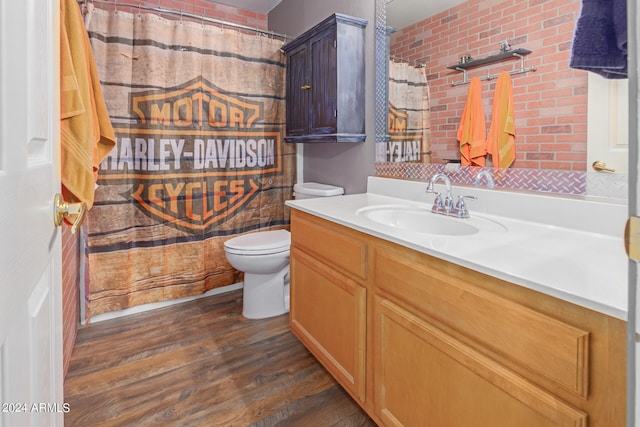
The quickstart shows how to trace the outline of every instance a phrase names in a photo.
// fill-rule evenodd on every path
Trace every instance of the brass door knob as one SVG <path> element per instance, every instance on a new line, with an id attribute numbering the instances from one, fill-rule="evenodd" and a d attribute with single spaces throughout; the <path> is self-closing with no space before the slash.
<path id="1" fill-rule="evenodd" d="M 592 167 L 595 170 L 599 172 L 615 172 L 615 170 L 606 167 L 606 163 L 602 161 L 598 160 L 598 161 L 593 162 Z"/>
<path id="2" fill-rule="evenodd" d="M 301 86 L 302 91 L 303 90 L 307 90 L 311 89 L 311 86 L 309 85 L 305 85 Z"/>
<path id="3" fill-rule="evenodd" d="M 86 210 L 86 203 L 68 203 L 63 200 L 61 194 L 57 193 L 54 198 L 54 213 L 53 211 L 54 219 L 54 223 L 56 227 L 60 226 L 65 218 L 69 216 L 76 215 L 75 221 L 73 222 L 71 230 L 72 234 L 75 234 L 83 221 Z"/>

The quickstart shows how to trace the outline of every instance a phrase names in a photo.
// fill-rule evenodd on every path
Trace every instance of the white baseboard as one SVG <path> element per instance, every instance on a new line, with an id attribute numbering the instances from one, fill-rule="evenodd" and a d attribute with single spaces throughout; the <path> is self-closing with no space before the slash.
<path id="1" fill-rule="evenodd" d="M 228 292 L 243 288 L 243 283 L 239 282 L 231 285 L 215 288 L 204 293 L 204 294 L 166 301 L 145 304 L 121 310 L 101 314 L 90 318 L 87 324 L 96 323 L 102 321 L 118 318 L 151 310 L 165 307 L 201 298 Z"/>

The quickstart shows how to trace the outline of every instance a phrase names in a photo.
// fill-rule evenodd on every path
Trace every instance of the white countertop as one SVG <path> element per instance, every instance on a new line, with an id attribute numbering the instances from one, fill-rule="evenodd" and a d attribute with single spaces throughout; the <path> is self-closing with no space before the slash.
<path id="1" fill-rule="evenodd" d="M 482 222 L 495 221 L 504 227 L 480 227 L 480 233 L 463 236 L 445 236 L 414 232 L 380 224 L 356 213 L 359 209 L 388 205 L 401 205 L 430 210 L 434 195 L 425 193 L 426 183 L 374 177 L 369 177 L 367 193 L 333 197 L 286 201 L 288 206 L 357 230 L 513 283 L 530 288 L 626 321 L 627 305 L 627 271 L 628 259 L 624 250 L 623 233 L 627 212 L 626 204 L 615 201 L 581 198 L 570 198 L 534 193 L 521 193 L 453 186 L 453 195 L 475 195 L 477 199 L 466 202 L 471 216 L 470 220 L 451 218 L 456 221 Z M 436 186 L 437 191 L 445 190 L 442 186 Z"/>

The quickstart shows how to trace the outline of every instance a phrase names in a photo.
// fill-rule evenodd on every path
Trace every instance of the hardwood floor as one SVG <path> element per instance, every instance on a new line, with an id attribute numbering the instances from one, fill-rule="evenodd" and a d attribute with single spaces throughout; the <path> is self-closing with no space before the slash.
<path id="1" fill-rule="evenodd" d="M 65 415 L 65 426 L 140 426 L 144 425 L 189 426 L 376 426 L 373 422 L 290 332 L 287 315 L 261 320 L 248 320 L 241 316 L 242 292 L 234 291 L 165 308 L 89 325 L 79 331 L 64 387 L 65 400 L 70 406 L 70 412 Z"/>

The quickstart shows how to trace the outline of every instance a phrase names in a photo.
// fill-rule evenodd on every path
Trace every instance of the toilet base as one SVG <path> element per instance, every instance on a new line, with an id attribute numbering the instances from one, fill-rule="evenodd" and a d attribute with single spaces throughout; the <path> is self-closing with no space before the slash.
<path id="1" fill-rule="evenodd" d="M 288 281 L 289 265 L 276 273 L 270 274 L 257 274 L 245 273 L 244 277 L 243 294 L 243 309 L 242 313 L 243 317 L 250 319 L 260 319 L 278 316 L 288 312 L 289 311 L 288 300 L 289 294 L 285 295 L 285 290 L 289 290 Z"/>

